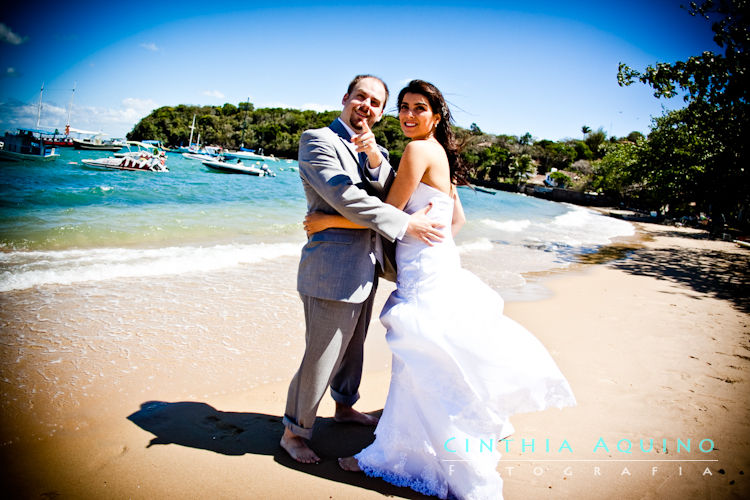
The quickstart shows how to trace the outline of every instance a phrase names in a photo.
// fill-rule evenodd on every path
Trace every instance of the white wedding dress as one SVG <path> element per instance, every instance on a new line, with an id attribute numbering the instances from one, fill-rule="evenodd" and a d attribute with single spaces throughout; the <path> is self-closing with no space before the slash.
<path id="1" fill-rule="evenodd" d="M 380 477 L 394 485 L 410 487 L 418 492 L 443 498 L 476 499 L 502 499 L 502 481 L 496 470 L 500 456 L 498 440 L 513 432 L 508 419 L 511 414 L 574 405 L 575 400 L 569 385 L 542 344 L 523 327 L 503 315 L 503 299 L 471 273 L 461 268 L 458 252 L 450 233 L 453 198 L 421 182 L 403 210 L 412 213 L 432 203 L 428 216 L 445 224 L 446 237 L 441 243 L 429 246 L 407 235 L 397 245 L 398 287 L 389 298 L 380 317 L 387 330 L 387 341 L 393 354 L 391 383 L 382 416 L 375 431 L 376 441 L 355 456 L 362 470 L 369 476 Z"/>

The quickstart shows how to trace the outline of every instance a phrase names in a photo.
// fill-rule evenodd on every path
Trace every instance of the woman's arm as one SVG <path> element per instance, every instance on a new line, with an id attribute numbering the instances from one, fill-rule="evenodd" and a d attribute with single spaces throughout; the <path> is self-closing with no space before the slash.
<path id="1" fill-rule="evenodd" d="M 340 215 L 326 214 L 322 212 L 312 212 L 307 214 L 304 220 L 303 225 L 308 237 L 318 232 L 331 228 L 362 229 L 366 229 L 366 227 L 353 222 Z"/>
<path id="2" fill-rule="evenodd" d="M 406 204 L 424 175 L 427 169 L 429 156 L 425 141 L 411 141 L 406 147 L 399 164 L 398 172 L 385 201 L 397 208 L 403 210 Z"/>
<path id="3" fill-rule="evenodd" d="M 460 199 L 458 195 L 458 190 L 454 184 L 451 189 L 454 202 L 454 206 L 452 218 L 451 229 L 452 234 L 454 238 L 466 221 L 464 211 Z"/>

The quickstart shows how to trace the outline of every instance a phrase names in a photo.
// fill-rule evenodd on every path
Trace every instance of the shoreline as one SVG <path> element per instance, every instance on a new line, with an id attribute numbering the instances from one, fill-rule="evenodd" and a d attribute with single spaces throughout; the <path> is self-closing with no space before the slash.
<path id="1" fill-rule="evenodd" d="M 87 305 L 70 296 L 54 307 L 34 310 L 20 330 L 9 331 L 33 293 L 14 295 L 23 299 L 12 312 L 3 307 L 3 397 L 2 458 L 10 488 L 23 498 L 40 496 L 128 498 L 238 497 L 381 498 L 419 498 L 412 491 L 393 487 L 382 481 L 340 471 L 333 458 L 352 454 L 372 440 L 372 430 L 332 423 L 333 404 L 328 396 L 321 402 L 313 445 L 325 460 L 319 467 L 295 464 L 278 447 L 286 387 L 301 354 L 301 312 L 293 285 L 294 274 L 281 261 L 268 270 L 283 279 L 275 287 L 248 273 L 227 273 L 212 281 L 178 283 L 188 290 L 163 290 L 155 279 L 148 286 L 171 297 L 163 304 L 124 303 L 120 294 L 99 286 L 86 291 Z M 626 259 L 588 262 L 540 277 L 553 296 L 540 300 L 507 302 L 506 313 L 540 338 L 572 385 L 579 403 L 575 408 L 514 416 L 515 436 L 500 464 L 506 498 L 633 498 L 740 497 L 748 495 L 750 405 L 748 388 L 750 368 L 748 302 L 741 292 L 746 289 L 750 252 L 729 243 L 704 239 L 694 230 L 637 223 L 639 240 L 614 243 L 596 259 L 621 255 L 624 248 L 639 245 Z M 367 340 L 365 370 L 358 409 L 375 413 L 382 409 L 388 387 L 390 359 L 381 324 L 374 318 Z M 24 351 L 22 360 L 12 335 L 41 335 L 51 325 L 60 325 L 55 353 Z M 619 458 L 655 459 L 712 459 L 710 476 L 692 462 L 633 462 L 625 475 Z M 626 454 L 616 448 L 623 438 L 633 443 L 654 438 L 655 452 Z M 8 368 L 27 371 L 24 387 L 10 388 Z M 101 307 L 109 313 L 98 322 L 86 322 L 87 307 Z M 393 286 L 387 282 L 378 288 L 377 311 Z M 704 439 L 712 439 L 716 448 L 705 454 L 696 447 Z M 184 310 L 198 297 L 207 301 L 206 309 Z M 677 440 L 689 440 L 692 449 L 676 453 Z M 536 449 L 520 448 L 523 440 L 534 440 Z M 599 437 L 610 450 L 593 449 Z M 255 301 L 249 302 L 242 294 L 254 294 Z M 101 332 L 116 330 L 112 339 Z M 567 441 L 573 454 L 561 447 Z"/>

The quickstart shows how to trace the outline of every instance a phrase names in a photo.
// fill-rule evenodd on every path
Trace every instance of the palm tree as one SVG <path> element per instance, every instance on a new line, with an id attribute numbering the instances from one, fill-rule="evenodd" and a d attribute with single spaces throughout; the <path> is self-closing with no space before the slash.
<path id="1" fill-rule="evenodd" d="M 591 128 L 585 125 L 581 127 L 582 134 L 583 132 L 584 139 L 587 134 L 591 132 Z"/>

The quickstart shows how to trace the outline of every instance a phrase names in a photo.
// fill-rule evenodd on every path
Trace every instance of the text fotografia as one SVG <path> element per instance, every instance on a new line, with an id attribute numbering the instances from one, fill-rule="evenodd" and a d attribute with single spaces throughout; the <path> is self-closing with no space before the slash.
<path id="1" fill-rule="evenodd" d="M 507 453 L 519 451 L 523 453 L 549 453 L 574 454 L 574 447 L 568 440 L 564 439 L 559 442 L 553 442 L 549 439 L 539 440 L 532 438 L 523 438 L 519 439 L 507 438 L 499 441 L 495 438 L 465 438 L 449 437 L 443 444 L 443 449 L 450 453 L 492 453 L 497 451 Z M 627 455 L 640 452 L 645 453 L 686 453 L 699 452 L 705 454 L 712 452 L 715 448 L 714 442 L 711 438 L 694 439 L 656 440 L 652 438 L 635 440 L 625 438 L 617 440 L 609 440 L 599 437 L 596 442 L 582 447 L 577 447 L 577 451 L 590 451 L 601 454 L 618 453 Z"/>

